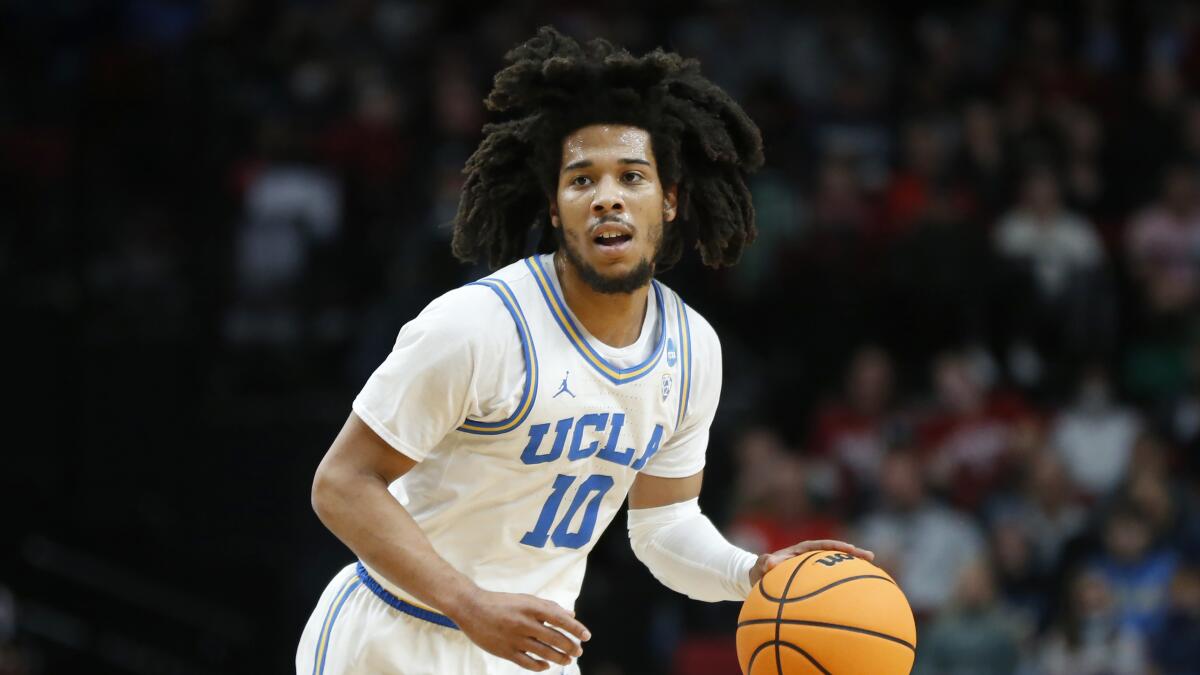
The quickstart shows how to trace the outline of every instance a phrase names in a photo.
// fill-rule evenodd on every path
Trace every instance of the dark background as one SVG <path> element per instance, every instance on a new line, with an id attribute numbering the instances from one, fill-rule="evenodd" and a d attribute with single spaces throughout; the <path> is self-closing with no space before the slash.
<path id="1" fill-rule="evenodd" d="M 400 326 L 436 295 L 487 272 L 452 261 L 447 243 L 464 161 L 479 140 L 483 98 L 505 52 L 547 22 L 576 37 L 604 36 L 639 53 L 660 45 L 700 59 L 707 74 L 733 94 L 764 129 L 768 167 L 753 179 L 760 237 L 737 269 L 713 273 L 691 260 L 663 277 L 718 328 L 727 372 L 706 475 L 704 507 L 735 540 L 758 549 L 812 536 L 843 535 L 876 547 L 919 611 L 922 672 L 1085 672 L 1082 643 L 1117 672 L 1198 673 L 1200 633 L 1198 467 L 1200 463 L 1200 190 L 1200 12 L 1184 2 L 954 3 L 500 3 L 487 6 L 393 0 L 239 2 L 12 0 L 0 4 L 0 272 L 10 425 L 0 466 L 0 673 L 289 673 L 299 632 L 327 580 L 352 557 L 314 517 L 307 498 L 313 471 L 370 371 L 384 358 Z M 593 553 L 578 612 L 595 634 L 583 663 L 589 673 L 729 673 L 736 606 L 696 604 L 660 588 L 629 552 L 620 518 Z M 945 594 L 921 598 L 919 555 L 942 545 L 971 557 L 942 556 Z M 1100 451 L 1116 469 L 1088 482 Z"/>

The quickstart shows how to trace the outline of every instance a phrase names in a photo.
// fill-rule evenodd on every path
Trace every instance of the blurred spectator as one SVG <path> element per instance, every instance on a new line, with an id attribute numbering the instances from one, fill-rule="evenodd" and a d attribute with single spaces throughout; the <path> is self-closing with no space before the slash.
<path id="1" fill-rule="evenodd" d="M 1104 128 L 1097 114 L 1087 107 L 1076 104 L 1062 104 L 1056 112 L 1055 120 L 1059 126 L 1058 134 L 1062 138 L 1065 151 L 1063 161 L 1063 190 L 1067 203 L 1092 219 L 1104 214 L 1107 205 L 1103 166 Z"/>
<path id="2" fill-rule="evenodd" d="M 373 202 L 386 198 L 380 191 L 396 189 L 395 183 L 406 160 L 406 143 L 399 133 L 399 124 L 404 113 L 404 103 L 401 93 L 388 82 L 384 72 L 368 67 L 355 77 L 353 114 L 331 124 L 318 141 L 320 149 L 330 164 L 346 172 L 366 190 L 362 196 Z M 461 82 L 448 76 L 437 91 L 435 102 L 439 107 L 439 121 L 446 125 L 461 124 L 462 110 L 451 107 L 457 102 L 460 107 L 468 105 L 462 95 L 447 102 Z M 465 122 L 479 124 L 477 116 Z M 478 100 L 477 92 L 468 92 L 474 100 Z"/>
<path id="3" fill-rule="evenodd" d="M 887 352 L 878 346 L 871 345 L 860 348 L 853 356 L 845 377 L 841 399 L 824 405 L 816 415 L 810 442 L 811 450 L 818 456 L 833 462 L 839 470 L 843 483 L 840 497 L 852 504 L 873 494 L 883 457 L 902 429 L 903 423 L 894 405 L 894 374 L 892 362 Z"/>
<path id="4" fill-rule="evenodd" d="M 1049 606 L 1049 599 L 1045 591 L 1047 577 L 1043 562 L 1037 559 L 1031 533 L 1017 521 L 1010 519 L 1000 519 L 993 522 L 990 528 L 991 557 L 998 591 L 1003 603 L 1009 608 L 1014 623 L 1022 639 L 1031 636 L 1041 623 Z"/>
<path id="5" fill-rule="evenodd" d="M 1067 208 L 1063 201 L 1059 179 L 1054 170 L 1046 165 L 1033 165 L 1023 176 L 1019 203 L 999 222 L 994 236 L 996 250 L 1004 262 L 1008 305 L 1016 324 L 1010 328 L 1011 339 L 1031 341 L 1044 361 L 1055 364 L 1058 359 L 1107 348 L 1109 328 L 1098 315 L 1104 254 L 1100 240 L 1092 224 Z"/>
<path id="6" fill-rule="evenodd" d="M 1079 380 L 1073 404 L 1061 412 L 1055 420 L 1050 442 L 1062 461 L 1070 479 L 1087 497 L 1096 498 L 1109 494 L 1115 488 L 1124 475 L 1142 424 L 1135 411 L 1118 403 L 1107 371 L 1101 367 L 1094 366 L 1084 370 Z"/>
<path id="7" fill-rule="evenodd" d="M 225 331 L 227 338 L 234 344 L 291 344 L 306 337 L 309 329 L 307 310 L 312 298 L 301 292 L 301 284 L 313 283 L 311 263 L 316 247 L 338 237 L 342 224 L 342 194 L 340 185 L 329 170 L 299 160 L 300 150 L 290 128 L 277 120 L 263 124 L 263 140 L 273 158 L 249 171 L 246 180 L 243 216 L 235 245 L 236 302 L 226 316 Z"/>
<path id="8" fill-rule="evenodd" d="M 776 433 L 770 429 L 756 428 L 743 433 L 735 449 L 739 470 L 734 494 L 735 514 L 729 527 L 730 538 L 749 550 L 760 551 L 775 551 L 805 540 L 843 537 L 842 523 L 827 509 L 817 508 L 814 483 L 821 481 L 822 468 L 814 462 L 806 462 L 788 450 Z"/>
<path id="9" fill-rule="evenodd" d="M 787 176 L 781 172 L 767 170 L 755 175 L 749 182 L 755 205 L 758 233 L 756 242 L 765 245 L 752 247 L 746 251 L 738 265 L 731 271 L 738 283 L 735 288 L 743 299 L 750 299 L 761 295 L 763 284 L 777 277 L 776 267 L 782 259 L 781 251 L 788 252 L 798 243 L 809 224 L 807 220 L 809 214 L 802 209 L 797 195 Z M 851 197 L 858 206 L 858 194 Z M 857 236 L 857 231 L 853 231 L 852 236 Z"/>
<path id="10" fill-rule="evenodd" d="M 924 422 L 919 431 L 919 441 L 925 463 L 934 486 L 948 494 L 956 505 L 973 508 L 981 504 L 990 489 L 998 487 L 1005 476 L 1018 424 L 1029 413 L 1022 401 L 1014 396 L 988 393 L 983 376 L 964 353 L 950 352 L 937 357 L 932 368 L 932 377 L 937 394 L 937 406 Z"/>
<path id="11" fill-rule="evenodd" d="M 885 457 L 880 476 L 881 503 L 879 510 L 868 514 L 857 524 L 855 542 L 875 552 L 877 564 L 892 573 L 904 590 L 917 615 L 932 615 L 945 606 L 955 588 L 945 580 L 959 578 L 963 570 L 983 553 L 983 537 L 977 526 L 965 516 L 934 501 L 928 494 L 916 458 L 908 452 L 894 451 Z"/>
<path id="12" fill-rule="evenodd" d="M 779 76 L 792 98 L 809 112 L 809 133 L 812 145 L 821 154 L 853 155 L 858 161 L 864 183 L 872 190 L 881 188 L 886 178 L 886 158 L 891 145 L 887 98 L 896 69 L 896 46 L 884 35 L 886 24 L 879 16 L 860 6 L 842 5 L 827 14 L 828 21 L 812 21 L 821 11 L 802 10 L 782 21 L 780 39 L 766 47 L 764 62 L 779 70 Z M 762 37 L 764 29 L 773 31 L 777 27 L 766 25 L 754 29 L 752 43 L 767 46 Z M 724 61 L 728 50 L 720 50 L 713 60 Z"/>
<path id="13" fill-rule="evenodd" d="M 1194 675 L 1200 671 L 1200 568 L 1193 565 L 1179 568 L 1172 581 L 1169 594 L 1170 606 L 1162 626 L 1153 634 L 1149 647 L 1153 663 L 1159 675 Z"/>
<path id="14" fill-rule="evenodd" d="M 1194 476 L 1200 476 L 1200 338 L 1193 341 L 1187 357 L 1188 384 L 1180 394 L 1166 404 L 1162 426 L 1167 432 L 1174 443 L 1185 450 L 1186 463 Z"/>
<path id="15" fill-rule="evenodd" d="M 998 601 L 992 572 L 984 561 L 977 560 L 963 568 L 956 582 L 952 605 L 936 619 L 923 635 L 914 670 L 915 675 L 953 675 L 969 673 L 973 675 L 1007 675 L 1015 672 L 1019 661 L 1018 632 L 1002 604 Z"/>
<path id="16" fill-rule="evenodd" d="M 1138 212 L 1128 224 L 1126 251 L 1131 273 L 1140 288 L 1143 299 L 1153 313 L 1176 313 L 1186 310 L 1197 302 L 1200 291 L 1200 181 L 1195 164 L 1174 163 L 1163 172 L 1158 199 Z"/>
<path id="17" fill-rule="evenodd" d="M 1200 555 L 1200 513 L 1197 509 L 1196 494 L 1176 475 L 1172 465 L 1171 449 L 1160 437 L 1147 434 L 1140 438 L 1135 450 L 1135 459 L 1118 496 L 1139 509 L 1149 523 L 1154 540 L 1182 554 L 1193 556 Z"/>
<path id="18" fill-rule="evenodd" d="M 1091 0 L 1085 3 L 1084 35 L 1081 41 L 1081 62 L 1094 80 L 1106 80 L 1117 74 L 1127 57 L 1120 24 L 1117 3 L 1112 0 Z M 1103 82 L 1111 87 L 1112 82 Z"/>
<path id="19" fill-rule="evenodd" d="M 1100 556 L 1091 562 L 1089 569 L 1104 580 L 1112 595 L 1112 610 L 1115 620 L 1123 627 L 1134 631 L 1143 639 L 1159 629 L 1165 620 L 1168 603 L 1167 590 L 1179 562 L 1175 552 L 1156 543 L 1151 523 L 1142 510 L 1131 504 L 1123 503 L 1117 505 L 1106 518 L 1103 531 L 1104 550 Z"/>
<path id="20" fill-rule="evenodd" d="M 1185 83 L 1172 57 L 1152 53 L 1135 84 L 1134 95 L 1135 106 L 1131 114 L 1123 121 L 1124 137 L 1122 153 L 1124 161 L 1122 175 L 1125 185 L 1121 186 L 1127 203 L 1135 205 L 1154 197 L 1159 174 L 1178 148 L 1178 121 L 1184 106 Z M 1173 20 L 1161 20 L 1160 26 L 1172 31 L 1180 30 Z M 1166 2 L 1159 5 L 1158 10 L 1172 6 L 1181 7 L 1187 4 Z"/>
<path id="21" fill-rule="evenodd" d="M 1004 145 L 998 114 L 993 104 L 984 100 L 973 100 L 964 107 L 962 115 L 962 144 L 956 170 L 973 197 L 983 223 L 990 227 L 1005 205 L 1010 189 L 1011 169 Z"/>
<path id="22" fill-rule="evenodd" d="M 1037 672 L 1047 675 L 1145 675 L 1146 659 L 1142 642 L 1137 632 L 1122 626 L 1115 615 L 1112 593 L 1104 577 L 1093 573 L 1080 573 L 1069 581 L 1067 603 L 1058 620 L 1044 641 L 1038 657 Z"/>
<path id="23" fill-rule="evenodd" d="M 924 362 L 937 351 L 980 340 L 984 325 L 983 316 L 986 309 L 980 298 L 986 297 L 992 262 L 985 230 L 968 221 L 966 208 L 950 189 L 937 185 L 927 188 L 924 206 L 909 228 L 893 241 L 882 264 L 887 273 L 881 317 L 884 325 L 906 325 L 907 329 L 892 339 L 901 360 Z"/>
<path id="24" fill-rule="evenodd" d="M 919 221 L 927 216 L 928 210 L 940 202 L 943 208 L 949 208 L 960 214 L 969 213 L 973 207 L 969 195 L 950 171 L 952 154 L 945 131 L 929 120 L 921 119 L 907 122 L 902 133 L 903 162 L 892 178 L 885 195 L 885 218 L 883 234 L 890 237 L 908 232 Z"/>
<path id="25" fill-rule="evenodd" d="M 1043 453 L 1033 458 L 1022 489 L 1017 495 L 1001 500 L 992 507 L 992 518 L 995 522 L 1020 527 L 1032 544 L 1033 564 L 1037 574 L 1043 578 L 1049 577 L 1068 542 L 1083 532 L 1086 522 L 1086 513 L 1076 500 L 1074 487 L 1069 480 L 1061 462 L 1051 454 Z"/>
<path id="26" fill-rule="evenodd" d="M 820 233 L 840 233 L 860 237 L 873 226 L 876 215 L 851 157 L 843 155 L 830 154 L 823 157 L 818 167 L 815 193 L 812 205 L 813 227 Z"/>
<path id="27" fill-rule="evenodd" d="M 1017 77 L 1006 83 L 1002 90 L 1003 96 L 1000 102 L 1000 109 L 1003 133 L 1009 157 L 1014 166 L 1019 166 L 1031 158 L 1045 153 L 1045 137 L 1047 133 L 1042 117 L 1042 102 L 1032 82 L 1027 77 Z"/>
<path id="28" fill-rule="evenodd" d="M 790 451 L 779 433 L 770 427 L 756 425 L 743 430 L 735 442 L 733 450 L 736 474 L 734 489 L 734 509 L 741 512 L 760 510 L 770 498 L 772 491 L 772 475 L 783 459 L 789 456 Z"/>

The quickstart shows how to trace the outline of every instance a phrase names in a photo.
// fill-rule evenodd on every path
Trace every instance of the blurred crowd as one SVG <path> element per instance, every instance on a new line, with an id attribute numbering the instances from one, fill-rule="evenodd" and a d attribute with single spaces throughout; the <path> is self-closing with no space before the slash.
<path id="1" fill-rule="evenodd" d="M 764 552 L 810 538 L 844 537 L 873 550 L 905 591 L 919 619 L 917 674 L 1200 674 L 1200 7 L 1181 1 L 915 3 L 614 3 L 601 9 L 530 0 L 487 7 L 399 0 L 16 2 L 0 7 L 0 185 L 11 227 L 0 228 L 0 297 L 13 320 L 14 380 L 34 402 L 47 452 L 21 453 L 1 483 L 29 514 L 13 527 L 14 554 L 0 561 L 0 672 L 282 672 L 319 588 L 348 554 L 316 524 L 307 506 L 308 479 L 366 377 L 387 352 L 399 327 L 435 295 L 487 272 L 451 260 L 448 237 L 465 163 L 486 118 L 481 102 L 505 52 L 546 22 L 579 37 L 605 36 L 638 52 L 661 45 L 695 58 L 763 127 L 768 167 L 752 178 L 760 235 L 739 266 L 718 273 L 687 262 L 663 276 L 718 328 L 727 372 L 706 475 L 704 504 L 734 541 Z M 659 587 L 634 559 L 617 525 L 595 550 L 578 610 L 595 635 L 584 663 L 596 675 L 731 673 L 735 607 L 693 604 Z M 44 565 L 47 539 L 88 550 L 148 585 L 183 576 L 250 627 L 189 642 L 131 628 L 124 641 L 100 639 L 114 623 L 71 603 L 82 591 L 57 583 L 80 569 Z M 152 480 L 165 443 L 191 463 L 182 485 Z M 121 616 L 149 624 L 140 605 Z M 646 604 L 627 612 L 624 595 Z"/>

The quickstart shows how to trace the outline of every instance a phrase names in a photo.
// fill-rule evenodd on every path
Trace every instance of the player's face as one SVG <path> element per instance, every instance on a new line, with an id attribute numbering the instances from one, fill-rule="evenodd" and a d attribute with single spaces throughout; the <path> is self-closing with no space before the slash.
<path id="1" fill-rule="evenodd" d="M 663 235 L 664 223 L 674 220 L 676 213 L 676 189 L 661 184 L 649 133 L 637 127 L 613 124 L 599 124 L 583 127 L 564 138 L 555 202 L 551 203 L 551 218 L 567 261 L 593 290 L 606 293 L 628 293 L 649 283 Z"/>

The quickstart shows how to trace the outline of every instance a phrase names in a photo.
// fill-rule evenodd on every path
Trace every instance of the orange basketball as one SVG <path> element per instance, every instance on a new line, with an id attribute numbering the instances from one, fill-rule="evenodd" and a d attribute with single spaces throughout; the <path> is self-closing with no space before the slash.
<path id="1" fill-rule="evenodd" d="M 836 551 L 815 551 L 796 556 L 767 573 L 744 602 L 739 618 L 736 641 L 739 660 L 744 675 L 909 675 L 915 658 L 916 632 L 912 611 L 902 591 L 887 573 L 867 561 Z"/>

